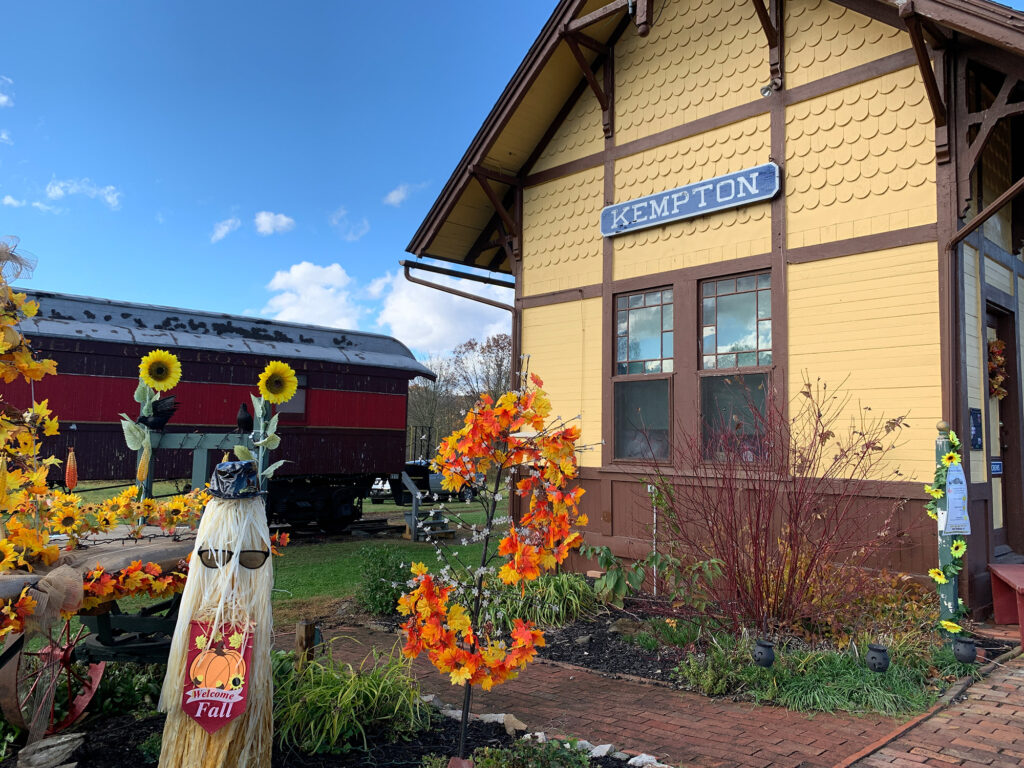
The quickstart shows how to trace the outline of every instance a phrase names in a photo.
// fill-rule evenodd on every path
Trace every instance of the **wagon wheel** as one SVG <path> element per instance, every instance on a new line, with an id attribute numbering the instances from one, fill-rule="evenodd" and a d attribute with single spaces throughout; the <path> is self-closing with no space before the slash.
<path id="1" fill-rule="evenodd" d="M 0 669 L 0 709 L 9 723 L 29 731 L 28 741 L 33 742 L 43 736 L 59 732 L 76 722 L 84 713 L 97 689 L 105 668 L 105 662 L 87 665 L 83 674 L 81 665 L 74 662 L 75 648 L 85 632 L 85 627 L 81 625 L 76 633 L 72 633 L 70 621 L 65 621 L 61 629 L 55 633 L 50 629 L 48 640 L 43 647 L 32 650 L 23 650 Z M 24 642 L 19 635 L 8 640 L 8 648 L 19 642 Z"/>

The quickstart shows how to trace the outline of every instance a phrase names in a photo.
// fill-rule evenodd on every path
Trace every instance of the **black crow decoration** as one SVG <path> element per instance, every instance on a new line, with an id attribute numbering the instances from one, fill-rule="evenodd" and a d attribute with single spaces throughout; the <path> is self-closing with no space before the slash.
<path id="1" fill-rule="evenodd" d="M 252 432 L 254 425 L 253 417 L 249 412 L 245 403 L 243 402 L 239 408 L 237 416 L 237 425 L 239 434 L 245 435 Z"/>
<path id="2" fill-rule="evenodd" d="M 140 416 L 136 421 L 154 431 L 159 431 L 164 429 L 178 407 L 175 396 L 168 396 L 154 401 L 152 405 L 152 415 L 148 416 Z"/>

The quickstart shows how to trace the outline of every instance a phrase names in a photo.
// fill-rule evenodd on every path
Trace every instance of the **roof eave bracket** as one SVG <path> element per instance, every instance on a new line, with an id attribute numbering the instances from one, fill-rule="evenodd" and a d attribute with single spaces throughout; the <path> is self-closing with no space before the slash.
<path id="1" fill-rule="evenodd" d="M 514 262 L 518 260 L 520 255 L 521 225 L 506 207 L 492 185 L 491 181 L 505 184 L 515 189 L 517 199 L 521 198 L 522 184 L 521 179 L 488 169 L 482 166 L 477 165 L 470 167 L 470 173 L 478 182 L 494 209 L 498 217 L 499 229 L 501 233 L 501 243 L 510 261 Z M 515 204 L 515 211 L 521 210 L 521 206 Z"/>
<path id="2" fill-rule="evenodd" d="M 563 33 L 563 37 L 579 67 L 587 83 L 594 94 L 602 110 L 602 124 L 604 136 L 609 139 L 614 133 L 613 112 L 612 105 L 614 82 L 610 75 L 613 52 L 610 46 L 601 43 L 579 31 L 571 31 L 567 29 Z M 581 45 L 597 53 L 599 58 L 605 62 L 603 83 L 599 83 L 593 67 L 584 56 Z"/>
<path id="3" fill-rule="evenodd" d="M 942 92 L 939 87 L 928 49 L 928 45 L 924 38 L 921 21 L 914 9 L 913 0 L 907 0 L 899 5 L 899 15 L 907 27 L 933 114 L 936 127 L 941 128 L 947 124 L 947 111 Z"/>

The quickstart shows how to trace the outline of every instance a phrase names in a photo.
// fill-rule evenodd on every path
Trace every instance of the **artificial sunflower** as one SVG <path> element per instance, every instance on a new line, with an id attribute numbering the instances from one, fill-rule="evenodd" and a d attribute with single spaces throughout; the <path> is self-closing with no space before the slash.
<path id="1" fill-rule="evenodd" d="M 61 505 L 53 507 L 50 525 L 51 532 L 73 535 L 78 528 L 81 521 L 78 508 L 71 505 Z"/>
<path id="2" fill-rule="evenodd" d="M 951 553 L 954 558 L 960 558 L 965 554 L 967 547 L 965 540 L 961 539 L 956 539 L 951 546 Z"/>
<path id="3" fill-rule="evenodd" d="M 961 463 L 961 458 L 959 453 L 951 451 L 943 455 L 941 459 L 942 464 L 947 467 L 955 464 L 957 465 Z"/>
<path id="4" fill-rule="evenodd" d="M 938 584 L 942 585 L 948 583 L 948 579 L 941 569 L 937 568 L 933 568 L 928 571 L 930 577 Z"/>
<path id="5" fill-rule="evenodd" d="M 932 498 L 936 499 L 940 499 L 944 494 L 943 489 L 931 486 L 932 485 L 925 485 L 924 488 L 925 492 L 929 494 Z"/>
<path id="6" fill-rule="evenodd" d="M 963 631 L 962 627 L 956 623 L 952 621 L 946 620 L 941 620 L 939 623 L 942 628 L 947 632 L 954 634 L 959 633 Z"/>
<path id="7" fill-rule="evenodd" d="M 158 392 L 170 390 L 181 380 L 181 365 L 175 355 L 164 350 L 157 349 L 152 351 L 142 358 L 139 368 L 141 380 L 152 389 Z"/>
<path id="8" fill-rule="evenodd" d="M 297 391 L 298 385 L 297 377 L 293 369 L 286 363 L 279 361 L 271 361 L 259 376 L 258 385 L 261 396 L 267 401 L 274 404 L 281 404 L 291 399 Z"/>
<path id="9" fill-rule="evenodd" d="M 26 564 L 24 558 L 15 548 L 13 544 L 4 539 L 0 539 L 0 572 L 16 568 L 17 566 Z"/>

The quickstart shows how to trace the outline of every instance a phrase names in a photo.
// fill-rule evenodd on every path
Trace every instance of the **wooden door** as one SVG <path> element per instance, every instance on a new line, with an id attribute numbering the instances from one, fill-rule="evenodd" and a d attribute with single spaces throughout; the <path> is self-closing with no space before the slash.
<path id="1" fill-rule="evenodd" d="M 992 545 L 996 556 L 1008 553 L 1014 541 L 1022 514 L 1019 423 L 1020 382 L 1016 380 L 1017 360 L 1013 316 L 991 309 L 987 312 L 986 333 L 986 349 L 988 360 L 992 361 L 992 342 L 1001 341 L 1005 345 L 1003 350 L 1005 377 L 1001 384 L 1001 391 L 993 387 L 990 377 L 986 438 L 990 470 L 992 498 Z M 989 375 L 996 373 L 989 365 Z"/>

